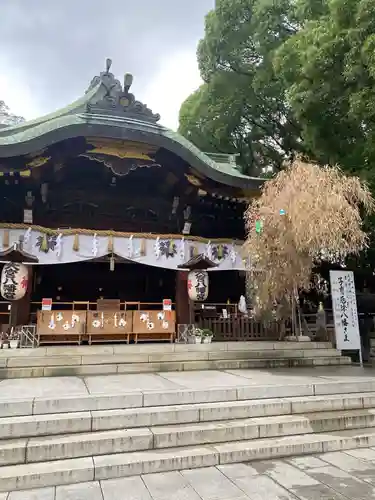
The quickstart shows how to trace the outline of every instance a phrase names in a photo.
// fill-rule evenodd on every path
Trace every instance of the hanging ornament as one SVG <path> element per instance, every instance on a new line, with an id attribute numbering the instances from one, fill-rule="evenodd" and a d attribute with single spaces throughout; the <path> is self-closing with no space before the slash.
<path id="1" fill-rule="evenodd" d="M 159 259 L 161 255 L 160 243 L 160 239 L 161 238 L 157 237 L 154 244 L 154 251 L 156 259 Z"/>
<path id="2" fill-rule="evenodd" d="M 220 244 L 218 245 L 218 249 L 217 256 L 218 260 L 222 260 L 224 256 L 224 245 Z"/>
<path id="3" fill-rule="evenodd" d="M 70 329 L 71 325 L 70 326 L 69 322 L 65 322 L 63 325 L 63 329 L 66 331 Z"/>
<path id="4" fill-rule="evenodd" d="M 196 257 L 198 255 L 199 251 L 197 246 L 193 245 L 190 248 L 190 258 Z"/>
<path id="5" fill-rule="evenodd" d="M 93 319 L 92 326 L 95 328 L 99 328 L 101 325 L 100 321 L 97 319 L 95 319 L 94 321 Z"/>
<path id="6" fill-rule="evenodd" d="M 259 219 L 257 221 L 256 219 L 255 225 L 255 229 L 256 233 L 260 234 L 263 228 L 263 221 Z"/>
<path id="7" fill-rule="evenodd" d="M 55 250 L 56 248 L 56 253 L 57 257 L 60 257 L 62 248 L 62 233 L 59 233 L 59 234 L 56 239 L 56 245 Z"/>
<path id="8" fill-rule="evenodd" d="M 132 234 L 129 238 L 128 243 L 128 257 L 131 258 L 133 257 L 134 250 L 133 245 L 133 236 Z"/>
<path id="9" fill-rule="evenodd" d="M 3 233 L 2 245 L 4 249 L 9 247 L 10 246 L 9 243 L 10 237 L 9 230 L 5 229 L 4 228 Z"/>
<path id="10" fill-rule="evenodd" d="M 162 321 L 163 319 L 164 321 L 165 313 L 163 312 L 159 312 L 157 315 L 158 320 Z"/>
<path id="11" fill-rule="evenodd" d="M 179 248 L 179 256 L 182 261 L 186 260 L 185 259 L 185 240 L 184 236 L 181 240 Z"/>
<path id="12" fill-rule="evenodd" d="M 41 237 L 39 248 L 40 251 L 43 252 L 47 253 L 49 249 L 48 240 L 48 238 L 46 234 L 43 234 Z"/>
<path id="13" fill-rule="evenodd" d="M 117 313 L 115 313 L 114 316 L 114 326 L 116 329 L 118 325 L 117 320 Z"/>
<path id="14" fill-rule="evenodd" d="M 73 251 L 78 252 L 79 250 L 79 235 L 78 233 L 74 235 L 73 246 Z"/>
<path id="15" fill-rule="evenodd" d="M 98 251 L 99 243 L 97 235 L 97 233 L 95 233 L 93 237 L 92 246 L 92 255 L 95 257 L 97 257 Z"/>
<path id="16" fill-rule="evenodd" d="M 163 329 L 168 329 L 169 325 L 168 321 L 163 321 L 162 326 Z"/>
<path id="17" fill-rule="evenodd" d="M 56 321 L 59 322 L 61 322 L 63 319 L 63 315 L 60 311 L 59 313 L 57 313 L 56 317 Z"/>
<path id="18" fill-rule="evenodd" d="M 113 253 L 114 251 L 114 244 L 113 237 L 111 234 L 108 238 L 108 242 L 107 251 L 109 253 Z"/>
<path id="19" fill-rule="evenodd" d="M 149 321 L 147 323 L 147 329 L 149 330 L 153 330 L 154 328 L 154 323 Z"/>

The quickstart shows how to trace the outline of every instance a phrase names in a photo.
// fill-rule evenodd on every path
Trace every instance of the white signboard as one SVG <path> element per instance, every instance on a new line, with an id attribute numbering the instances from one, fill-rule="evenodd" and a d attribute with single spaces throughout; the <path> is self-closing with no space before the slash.
<path id="1" fill-rule="evenodd" d="M 361 351 L 361 346 L 358 317 L 354 279 L 353 271 L 330 271 L 331 293 L 335 327 L 337 349 L 342 350 L 357 350 Z"/>

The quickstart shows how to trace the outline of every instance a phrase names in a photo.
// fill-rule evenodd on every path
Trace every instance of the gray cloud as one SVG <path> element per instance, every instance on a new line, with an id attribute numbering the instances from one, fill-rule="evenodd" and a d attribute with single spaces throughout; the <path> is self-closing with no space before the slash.
<path id="1" fill-rule="evenodd" d="M 130 72 L 134 75 L 137 96 L 141 97 L 142 88 L 149 84 L 163 62 L 179 50 L 195 50 L 197 42 L 203 33 L 205 15 L 214 4 L 214 0 L 63 0 L 0 0 L 0 56 L 9 60 L 9 71 L 16 67 L 34 97 L 38 107 L 44 112 L 66 105 L 84 92 L 93 76 L 104 70 L 105 58 L 110 57 L 113 61 L 112 71 L 121 79 L 124 72 Z M 7 67 L 0 70 L 6 73 Z"/>

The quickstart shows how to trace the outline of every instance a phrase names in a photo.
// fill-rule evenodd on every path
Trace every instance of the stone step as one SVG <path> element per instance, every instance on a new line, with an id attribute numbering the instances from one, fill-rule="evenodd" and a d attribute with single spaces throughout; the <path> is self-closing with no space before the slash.
<path id="1" fill-rule="evenodd" d="M 0 465 L 6 465 L 74 458 L 156 449 L 175 448 L 254 439 L 300 435 L 354 429 L 368 428 L 375 427 L 375 409 L 311 413 L 307 415 L 282 415 L 215 422 L 205 422 L 153 427 L 124 429 L 83 433 L 70 434 L 15 440 L 7 440 L 0 443 Z"/>
<path id="2" fill-rule="evenodd" d="M 168 471 L 189 469 L 256 460 L 272 459 L 280 457 L 336 451 L 354 448 L 375 446 L 375 428 L 365 428 L 361 429 L 341 430 L 337 432 L 307 434 L 295 436 L 289 436 L 227 443 L 143 451 L 105 455 L 82 458 L 22 464 L 0 467 L 0 492 L 20 490 L 99 480 Z"/>
<path id="3" fill-rule="evenodd" d="M 261 352 L 265 351 L 280 350 L 284 351 L 301 350 L 306 351 L 320 349 L 332 349 L 332 343 L 326 342 L 289 342 L 281 341 L 277 342 L 263 341 L 234 341 L 230 342 L 214 342 L 210 344 L 190 344 L 168 343 L 114 344 L 97 344 L 89 346 L 85 345 L 57 346 L 42 347 L 31 349 L 0 349 L 0 359 L 6 358 L 23 357 L 46 357 L 53 356 L 78 357 L 98 355 L 110 356 L 111 355 L 121 355 L 125 354 L 130 355 L 147 355 L 173 353 L 184 353 L 193 352 L 202 353 L 206 352 L 241 351 L 239 352 L 250 351 Z M 7 366 L 2 362 L 1 367 Z"/>
<path id="4" fill-rule="evenodd" d="M 304 413 L 329 412 L 349 410 L 365 410 L 375 408 L 375 393 L 366 393 L 345 394 L 326 396 L 307 396 L 252 400 L 227 401 L 223 399 L 219 402 L 158 406 L 130 407 L 122 409 L 115 409 L 87 411 L 78 411 L 53 414 L 49 413 L 19 416 L 8 416 L 0 418 L 0 440 L 100 431 L 194 423 L 241 419 L 245 418 L 300 414 Z M 223 398 L 225 394 L 230 394 L 230 390 L 217 391 L 217 397 Z M 301 390 L 304 386 L 285 386 L 284 390 L 289 387 L 289 395 L 294 388 Z M 239 389 L 245 397 L 246 390 L 257 389 L 251 387 Z M 124 404 L 136 403 L 136 400 L 123 399 Z M 156 397 L 158 393 L 149 395 Z M 274 392 L 277 393 L 277 385 Z"/>
<path id="5" fill-rule="evenodd" d="M 327 379 L 317 383 L 300 382 L 281 385 L 274 384 L 240 386 L 236 387 L 217 387 L 198 389 L 188 389 L 184 388 L 159 391 L 138 391 L 113 394 L 81 394 L 69 396 L 28 398 L 22 399 L 0 399 L 0 424 L 6 418 L 15 425 L 15 417 L 31 417 L 36 422 L 41 414 L 45 420 L 52 414 L 51 420 L 59 420 L 60 414 L 69 413 L 73 415 L 78 412 L 90 412 L 94 415 L 113 417 L 127 414 L 130 420 L 130 415 L 147 415 L 151 413 L 170 413 L 170 407 L 175 407 L 176 411 L 184 405 L 193 405 L 197 416 L 200 411 L 200 418 L 211 420 L 232 418 L 235 413 L 243 416 L 243 411 L 252 411 L 247 416 L 275 415 L 269 412 L 275 405 L 280 413 L 289 412 L 307 412 L 365 408 L 375 407 L 375 379 L 361 377 L 356 380 L 340 381 Z M 136 426 L 136 420 L 132 418 L 130 426 Z M 154 425 L 148 421 L 140 426 Z M 177 423 L 165 420 L 161 423 Z M 20 423 L 29 422 L 21 418 Z M 203 418 L 206 413 L 209 418 Z"/>
<path id="6" fill-rule="evenodd" d="M 24 364 L 27 360 L 28 366 L 0 368 L 0 378 L 20 378 L 66 376 L 79 376 L 134 373 L 149 373 L 175 371 L 214 370 L 275 368 L 329 366 L 351 365 L 351 359 L 336 352 L 331 356 L 299 357 L 288 356 L 277 358 L 246 358 L 248 353 L 242 354 L 242 359 L 193 360 L 187 361 L 136 362 L 132 361 L 118 363 L 74 364 L 67 365 L 63 364 L 44 366 L 39 365 L 45 358 L 37 361 L 38 365 L 33 365 L 33 358 L 11 358 L 14 360 L 21 359 Z M 59 358 L 59 363 L 67 362 L 66 358 Z M 164 359 L 168 359 L 167 354 Z"/>
<path id="7" fill-rule="evenodd" d="M 38 356 L 29 351 L 29 355 L 18 355 L 18 352 L 26 352 L 24 351 L 16 351 L 17 355 L 1 356 L 0 361 L 0 366 L 6 368 L 33 367 L 96 365 L 111 364 L 150 363 L 205 361 L 260 359 L 284 359 L 319 358 L 323 357 L 332 358 L 341 356 L 341 352 L 332 348 L 316 348 L 304 349 L 294 349 L 234 350 L 228 351 L 222 350 L 212 351 L 203 350 L 175 352 L 139 353 L 128 352 L 109 354 L 95 354 L 95 353 L 83 355 L 68 355 L 64 354 L 64 350 L 59 354 Z M 201 348 L 206 347 L 203 344 Z"/>

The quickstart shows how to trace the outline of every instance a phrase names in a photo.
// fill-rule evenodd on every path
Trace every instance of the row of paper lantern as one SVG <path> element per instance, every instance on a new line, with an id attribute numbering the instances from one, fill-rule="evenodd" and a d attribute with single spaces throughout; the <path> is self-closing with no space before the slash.
<path id="1" fill-rule="evenodd" d="M 10 262 L 5 264 L 2 269 L 1 278 L 0 293 L 5 300 L 12 301 L 23 299 L 27 290 L 28 280 L 28 270 L 26 266 L 20 263 L 14 263 Z M 204 301 L 207 299 L 209 287 L 209 280 L 207 271 L 201 270 L 190 271 L 188 277 L 188 292 L 189 298 L 193 301 Z"/>

